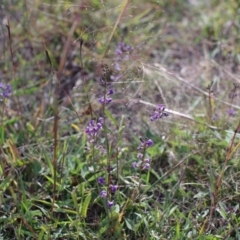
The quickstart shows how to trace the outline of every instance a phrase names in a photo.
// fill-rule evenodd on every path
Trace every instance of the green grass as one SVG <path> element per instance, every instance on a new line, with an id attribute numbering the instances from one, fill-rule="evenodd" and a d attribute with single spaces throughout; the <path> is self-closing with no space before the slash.
<path id="1" fill-rule="evenodd" d="M 1 83 L 11 83 L 12 95 L 0 102 L 0 239 L 80 239 L 123 239 L 127 240 L 188 239 L 210 240 L 225 239 L 240 239 L 239 182 L 240 145 L 239 98 L 239 1 L 185 1 L 181 0 L 159 1 L 102 1 L 98 0 L 84 1 L 13 1 L 3 1 L 4 8 L 1 29 Z M 90 120 L 98 121 L 103 116 L 102 127 L 92 141 L 86 129 Z M 158 104 L 164 104 L 168 116 L 152 122 L 150 116 Z M 115 52 L 121 41 L 132 48 L 119 56 Z M 149 139 L 153 140 L 154 144 L 139 151 L 138 147 Z M 111 104 L 99 104 L 99 97 L 112 97 Z M 100 176 L 106 180 L 102 185 L 98 183 Z M 110 88 L 114 88 L 114 94 L 107 94 Z M 234 116 L 229 115 L 229 109 L 234 109 Z M 113 206 L 108 208 L 108 201 L 113 202 Z M 105 190 L 106 198 L 100 196 Z M 117 190 L 111 190 L 117 184 Z M 113 81 L 113 76 L 119 80 Z"/>

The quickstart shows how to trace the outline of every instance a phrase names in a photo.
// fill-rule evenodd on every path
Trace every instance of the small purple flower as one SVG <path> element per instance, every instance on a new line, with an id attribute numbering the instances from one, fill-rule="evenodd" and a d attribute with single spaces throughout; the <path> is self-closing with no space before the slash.
<path id="1" fill-rule="evenodd" d="M 0 96 L 2 96 L 4 98 L 8 98 L 10 95 L 12 91 L 11 85 L 9 84 L 5 85 L 2 83 L 0 83 Z"/>
<path id="2" fill-rule="evenodd" d="M 144 162 L 143 167 L 144 170 L 148 170 L 150 167 L 150 163 Z"/>
<path id="3" fill-rule="evenodd" d="M 108 94 L 109 95 L 110 95 L 114 94 L 114 90 L 113 89 L 109 89 Z"/>
<path id="4" fill-rule="evenodd" d="M 131 46 L 130 46 L 123 42 L 120 42 L 118 45 L 118 46 L 115 53 L 117 54 L 115 55 L 122 55 L 123 53 L 128 52 L 131 50 Z"/>
<path id="5" fill-rule="evenodd" d="M 107 196 L 107 191 L 106 190 L 102 190 L 100 193 L 100 197 L 102 198 L 106 198 Z"/>
<path id="6" fill-rule="evenodd" d="M 103 177 L 99 177 L 98 180 L 98 184 L 102 185 L 105 184 L 105 178 Z"/>
<path id="7" fill-rule="evenodd" d="M 103 98 L 105 97 L 101 97 L 99 100 L 99 103 L 103 104 L 107 104 L 111 102 L 112 100 L 112 98 L 107 97 Z"/>
<path id="8" fill-rule="evenodd" d="M 115 67 L 114 67 L 116 71 L 120 71 L 121 69 L 119 63 L 116 62 L 115 65 Z"/>
<path id="9" fill-rule="evenodd" d="M 159 119 L 160 117 L 160 115 L 158 111 L 154 111 L 151 116 L 150 119 L 151 121 L 155 121 Z"/>
<path id="10" fill-rule="evenodd" d="M 143 154 L 139 152 L 138 151 L 137 157 L 140 159 L 143 157 Z"/>
<path id="11" fill-rule="evenodd" d="M 141 145 L 136 149 L 138 150 L 142 150 L 147 148 L 153 146 L 154 143 L 153 140 L 149 139 L 148 140 L 144 140 L 141 138 L 140 137 L 141 143 Z"/>
<path id="12" fill-rule="evenodd" d="M 112 183 L 109 187 L 111 192 L 113 193 L 116 192 L 117 188 L 118 190 L 118 185 L 112 185 Z"/>
<path id="13" fill-rule="evenodd" d="M 150 139 L 148 139 L 145 143 L 147 147 L 153 146 L 154 142 Z"/>
<path id="14" fill-rule="evenodd" d="M 138 166 L 137 162 L 133 162 L 132 165 L 133 168 L 136 169 L 138 168 Z"/>
<path id="15" fill-rule="evenodd" d="M 107 150 L 101 145 L 97 146 L 96 145 L 96 149 L 98 149 L 101 154 L 106 154 L 107 152 Z"/>
<path id="16" fill-rule="evenodd" d="M 114 205 L 114 201 L 112 201 L 108 200 L 107 203 L 108 208 L 110 208 Z"/>
<path id="17" fill-rule="evenodd" d="M 163 104 L 159 104 L 157 108 L 153 111 L 150 117 L 151 122 L 152 121 L 155 121 L 162 118 L 162 117 L 166 117 L 170 115 L 165 111 L 165 108 Z"/>
<path id="18" fill-rule="evenodd" d="M 144 162 L 149 163 L 151 162 L 151 159 L 150 158 L 146 158 L 144 161 Z"/>
<path id="19" fill-rule="evenodd" d="M 235 110 L 233 109 L 229 109 L 228 112 L 229 116 L 235 116 Z"/>
<path id="20" fill-rule="evenodd" d="M 159 104 L 157 108 L 159 111 L 164 111 L 165 109 L 165 108 L 163 104 Z"/>
<path id="21" fill-rule="evenodd" d="M 120 70 L 121 72 L 121 67 L 119 63 L 124 60 L 125 60 L 129 59 L 129 55 L 125 53 L 128 53 L 132 48 L 132 47 L 123 42 L 120 42 L 117 47 L 116 51 L 115 52 L 116 56 L 115 60 L 114 65 L 115 70 L 119 72 Z"/>
<path id="22" fill-rule="evenodd" d="M 96 120 L 91 120 L 88 124 L 85 131 L 87 135 L 91 136 L 93 138 L 95 137 L 100 129 L 102 129 L 102 121 L 100 118 L 98 122 L 94 121 Z"/>
<path id="23" fill-rule="evenodd" d="M 212 117 L 212 121 L 215 121 L 219 119 L 219 117 L 215 112 Z"/>
<path id="24" fill-rule="evenodd" d="M 111 96 L 110 98 L 109 95 L 113 95 L 114 94 L 114 90 L 113 89 L 109 89 L 109 90 L 106 95 L 104 98 L 104 96 L 99 99 L 99 103 L 103 104 L 107 104 L 111 102 L 112 100 Z"/>
<path id="25" fill-rule="evenodd" d="M 104 120 L 101 116 L 98 120 L 98 123 L 103 124 Z"/>

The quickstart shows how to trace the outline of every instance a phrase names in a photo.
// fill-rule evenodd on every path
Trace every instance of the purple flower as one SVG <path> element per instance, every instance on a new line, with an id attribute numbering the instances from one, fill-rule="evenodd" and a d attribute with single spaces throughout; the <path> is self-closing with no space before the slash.
<path id="1" fill-rule="evenodd" d="M 115 65 L 115 69 L 116 71 L 120 71 L 121 70 L 120 66 L 118 62 L 116 62 Z"/>
<path id="2" fill-rule="evenodd" d="M 109 95 L 113 95 L 114 94 L 114 90 L 113 89 L 109 89 L 109 90 L 105 97 L 104 96 L 99 99 L 99 103 L 103 104 L 107 104 L 111 102 L 112 100 L 111 96 L 110 98 Z"/>
<path id="3" fill-rule="evenodd" d="M 113 185 L 111 184 L 109 188 L 111 189 L 109 190 L 113 193 L 116 192 L 116 191 L 118 187 L 118 185 Z"/>
<path id="4" fill-rule="evenodd" d="M 116 56 L 114 65 L 115 70 L 119 72 L 120 70 L 121 72 L 121 68 L 119 63 L 124 60 L 130 59 L 129 58 L 128 54 L 124 54 L 128 52 L 132 49 L 132 47 L 123 42 L 120 42 L 117 47 L 116 51 L 115 52 Z"/>
<path id="5" fill-rule="evenodd" d="M 235 110 L 233 109 L 229 109 L 228 112 L 229 116 L 234 116 L 235 114 Z"/>
<path id="6" fill-rule="evenodd" d="M 123 53 L 128 52 L 131 50 L 131 46 L 130 46 L 123 42 L 120 42 L 118 45 L 118 46 L 115 53 L 117 54 L 115 55 L 122 55 Z"/>
<path id="7" fill-rule="evenodd" d="M 102 198 L 106 198 L 107 196 L 107 191 L 106 190 L 102 190 L 100 193 L 100 197 Z"/>
<path id="8" fill-rule="evenodd" d="M 114 201 L 112 201 L 108 200 L 107 203 L 108 208 L 110 208 L 114 205 Z"/>
<path id="9" fill-rule="evenodd" d="M 91 120 L 88 124 L 85 131 L 87 135 L 88 135 L 93 138 L 95 137 L 100 129 L 102 129 L 102 120 L 101 117 L 97 123 L 95 120 Z"/>
<path id="10" fill-rule="evenodd" d="M 141 145 L 136 149 L 141 150 L 142 150 L 147 148 L 153 146 L 154 143 L 153 140 L 149 139 L 148 140 L 144 140 L 141 138 L 140 137 L 141 143 Z"/>
<path id="11" fill-rule="evenodd" d="M 133 162 L 132 165 L 133 168 L 136 169 L 138 168 L 138 166 L 137 162 Z"/>
<path id="12" fill-rule="evenodd" d="M 219 119 L 219 117 L 215 112 L 212 117 L 212 120 L 215 121 Z"/>
<path id="13" fill-rule="evenodd" d="M 148 170 L 150 167 L 150 163 L 144 162 L 143 167 L 144 170 Z"/>
<path id="14" fill-rule="evenodd" d="M 2 96 L 4 98 L 8 98 L 10 95 L 12 91 L 11 85 L 9 84 L 5 85 L 2 83 L 0 83 L 0 96 Z"/>
<path id="15" fill-rule="evenodd" d="M 152 161 L 150 160 L 152 159 L 148 158 L 144 160 L 144 162 L 149 163 Z"/>
<path id="16" fill-rule="evenodd" d="M 159 104 L 157 108 L 159 111 L 164 111 L 165 109 L 165 108 L 163 104 Z"/>
<path id="17" fill-rule="evenodd" d="M 151 116 L 150 119 L 151 121 L 155 121 L 159 119 L 160 119 L 160 115 L 158 111 L 154 111 Z"/>
<path id="18" fill-rule="evenodd" d="M 99 103 L 103 104 L 107 104 L 111 102 L 112 100 L 112 98 L 107 97 L 103 98 L 105 97 L 101 97 L 99 100 Z"/>
<path id="19" fill-rule="evenodd" d="M 104 120 L 101 116 L 98 120 L 98 123 L 103 124 Z"/>
<path id="20" fill-rule="evenodd" d="M 109 89 L 108 94 L 109 95 L 110 95 L 114 94 L 114 90 L 113 89 Z"/>
<path id="21" fill-rule="evenodd" d="M 140 160 L 143 156 L 143 154 L 139 152 L 137 155 L 137 156 Z"/>
<path id="22" fill-rule="evenodd" d="M 151 139 L 148 139 L 145 143 L 147 147 L 153 146 L 154 143 L 153 142 Z"/>
<path id="23" fill-rule="evenodd" d="M 96 145 L 96 149 L 98 149 L 101 154 L 106 154 L 107 152 L 107 150 L 101 145 L 97 146 Z"/>
<path id="24" fill-rule="evenodd" d="M 98 184 L 102 185 L 105 184 L 105 178 L 103 177 L 99 177 L 98 180 Z"/>
<path id="25" fill-rule="evenodd" d="M 162 118 L 162 117 L 166 117 L 170 115 L 165 111 L 165 108 L 163 104 L 159 104 L 157 108 L 153 111 L 150 117 L 151 122 L 152 121 L 155 121 Z"/>

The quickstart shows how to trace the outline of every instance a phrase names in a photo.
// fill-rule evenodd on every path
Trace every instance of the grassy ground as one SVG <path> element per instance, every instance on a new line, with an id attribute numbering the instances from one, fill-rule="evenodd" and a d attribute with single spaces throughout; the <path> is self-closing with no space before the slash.
<path id="1" fill-rule="evenodd" d="M 71 1 L 3 0 L 1 4 L 1 26 L 0 45 L 1 84 L 0 167 L 0 239 L 124 239 L 128 240 L 143 239 L 240 239 L 239 180 L 240 147 L 239 94 L 240 29 L 239 18 L 240 5 L 237 0 L 221 1 L 150 0 L 82 1 Z M 9 96 L 9 85 L 13 89 Z"/>

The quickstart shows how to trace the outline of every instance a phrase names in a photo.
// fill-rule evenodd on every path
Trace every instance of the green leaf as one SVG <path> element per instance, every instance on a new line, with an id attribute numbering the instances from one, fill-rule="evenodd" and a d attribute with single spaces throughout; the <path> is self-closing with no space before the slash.
<path id="1" fill-rule="evenodd" d="M 178 207 L 179 206 L 175 206 L 171 208 L 169 212 L 168 216 L 171 216 L 175 211 Z"/>
<path id="2" fill-rule="evenodd" d="M 77 198 L 75 190 L 73 190 L 71 194 L 73 202 L 75 208 L 77 209 L 77 204 L 78 206 L 77 202 Z"/>
<path id="3" fill-rule="evenodd" d="M 104 224 L 101 224 L 102 226 L 99 231 L 100 236 L 101 235 L 106 232 L 109 227 L 109 222 L 106 222 L 105 226 Z"/>
<path id="4" fill-rule="evenodd" d="M 39 210 L 34 210 L 30 212 L 32 218 L 33 217 L 38 216 L 42 217 L 42 212 Z"/>
<path id="5" fill-rule="evenodd" d="M 177 220 L 176 231 L 176 239 L 180 239 L 180 224 Z"/>
<path id="6" fill-rule="evenodd" d="M 115 126 L 118 126 L 118 122 L 116 120 L 112 115 L 106 108 L 104 112 L 106 115 L 111 121 Z"/>
<path id="7" fill-rule="evenodd" d="M 130 220 L 126 218 L 125 221 L 126 225 L 129 230 L 134 230 L 134 225 L 131 220 Z"/>
<path id="8" fill-rule="evenodd" d="M 89 168 L 87 164 L 84 164 L 81 169 L 81 174 L 82 178 L 85 178 L 87 174 L 89 174 L 90 173 Z"/>
<path id="9" fill-rule="evenodd" d="M 88 207 L 91 200 L 92 195 L 91 194 L 90 192 L 85 199 L 85 200 L 82 206 L 81 210 L 81 214 L 85 219 L 87 215 L 87 213 Z"/>

